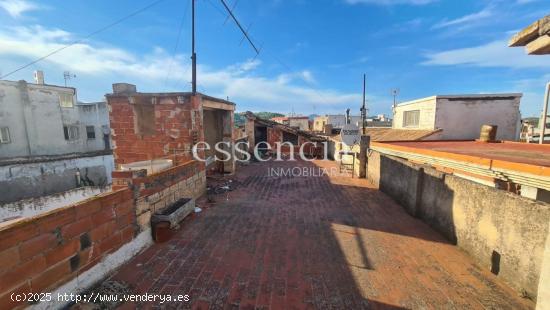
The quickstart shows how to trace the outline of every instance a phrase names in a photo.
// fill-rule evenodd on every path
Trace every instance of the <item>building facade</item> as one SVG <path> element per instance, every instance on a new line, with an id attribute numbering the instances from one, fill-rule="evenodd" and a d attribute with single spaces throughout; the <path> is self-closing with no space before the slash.
<path id="1" fill-rule="evenodd" d="M 332 125 L 332 128 L 337 129 L 341 129 L 346 123 L 346 115 L 340 114 L 342 115 L 330 115 L 318 116 L 314 118 L 313 127 L 313 131 L 320 132 L 324 131 L 325 125 Z M 351 120 L 351 124 L 354 124 L 360 127 L 361 123 L 361 116 L 350 116 Z"/>
<path id="2" fill-rule="evenodd" d="M 291 127 L 295 129 L 307 131 L 310 130 L 309 117 L 305 116 L 290 116 L 286 117 L 275 117 L 271 119 L 272 121 Z"/>
<path id="3" fill-rule="evenodd" d="M 393 128 L 398 129 L 432 130 L 441 129 L 440 139 L 447 140 L 471 140 L 479 138 L 481 125 L 498 125 L 497 140 L 518 140 L 521 126 L 520 101 L 522 94 L 485 94 L 483 95 L 464 95 L 434 96 L 402 103 L 395 107 L 394 112 Z"/>
<path id="4" fill-rule="evenodd" d="M 62 192 L 83 186 L 105 186 L 111 183 L 111 173 L 113 169 L 113 159 L 110 147 L 110 132 L 107 106 L 105 102 L 87 103 L 78 102 L 76 88 L 43 84 L 43 73 L 33 84 L 25 81 L 0 81 L 0 189 L 0 203 L 7 203 L 17 201 L 21 199 L 38 197 Z"/>
<path id="5" fill-rule="evenodd" d="M 109 122 L 107 108 L 105 102 L 87 103 L 78 103 L 75 88 L 41 84 L 31 84 L 24 81 L 0 81 L 0 127 L 1 133 L 0 158 L 24 158 L 42 156 L 50 156 L 101 151 L 110 149 L 109 139 Z"/>

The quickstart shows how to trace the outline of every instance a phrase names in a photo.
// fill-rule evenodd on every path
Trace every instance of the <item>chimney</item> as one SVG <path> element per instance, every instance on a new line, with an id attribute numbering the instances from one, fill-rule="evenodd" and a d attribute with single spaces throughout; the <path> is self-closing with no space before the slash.
<path id="1" fill-rule="evenodd" d="M 136 85 L 131 84 L 127 83 L 114 83 L 113 85 L 112 83 L 113 93 L 116 94 L 121 94 L 136 93 L 137 91 Z"/>
<path id="2" fill-rule="evenodd" d="M 495 125 L 483 125 L 481 128 L 480 136 L 479 141 L 482 142 L 496 142 L 497 128 L 499 127 Z"/>
<path id="3" fill-rule="evenodd" d="M 44 75 L 43 71 L 39 70 L 35 70 L 37 71 L 34 71 L 34 80 L 36 84 L 40 84 L 41 85 L 45 84 L 44 79 Z"/>

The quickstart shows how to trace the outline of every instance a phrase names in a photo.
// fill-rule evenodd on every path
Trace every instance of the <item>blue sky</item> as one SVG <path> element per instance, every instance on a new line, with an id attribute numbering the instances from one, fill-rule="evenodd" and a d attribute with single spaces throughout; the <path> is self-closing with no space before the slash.
<path id="1" fill-rule="evenodd" d="M 484 93 L 493 92 L 524 92 L 521 107 L 523 116 L 538 115 L 541 110 L 545 83 L 550 81 L 550 56 L 527 56 L 522 48 L 508 48 L 507 41 L 511 35 L 536 20 L 550 13 L 550 0 L 250 0 L 227 0 L 241 22 L 249 31 L 255 43 L 263 49 L 257 57 L 233 22 L 227 21 L 220 0 L 196 0 L 197 14 L 198 89 L 202 92 L 236 101 L 239 110 L 291 112 L 306 114 L 343 113 L 348 106 L 357 115 L 361 102 L 362 74 L 366 72 L 369 114 L 390 113 L 392 99 L 390 89 L 400 88 L 399 102 L 437 94 Z M 32 72 L 37 69 L 44 70 L 47 83 L 63 85 L 63 71 L 69 71 L 77 76 L 68 83 L 77 89 L 81 101 L 97 101 L 110 91 L 112 82 L 128 82 L 136 84 L 139 91 L 190 91 L 190 0 L 165 0 L 126 21 L 6 78 L 10 80 L 32 80 Z M 90 33 L 153 2 L 144 0 L 90 1 L 57 1 L 0 0 L 0 73 L 5 74 L 68 43 L 81 39 Z M 183 26 L 177 42 L 178 33 L 183 20 Z"/>

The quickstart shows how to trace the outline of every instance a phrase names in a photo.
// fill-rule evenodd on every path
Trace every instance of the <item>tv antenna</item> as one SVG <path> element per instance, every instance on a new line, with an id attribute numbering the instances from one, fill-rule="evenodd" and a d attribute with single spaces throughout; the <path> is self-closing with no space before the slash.
<path id="1" fill-rule="evenodd" d="M 63 75 L 64 77 L 64 84 L 66 88 L 67 86 L 67 81 L 73 79 L 71 78 L 76 78 L 76 75 L 74 74 L 72 74 L 68 71 L 64 71 Z"/>
<path id="2" fill-rule="evenodd" d="M 392 110 L 393 112 L 396 107 L 397 103 L 397 96 L 398 96 L 400 92 L 399 88 L 393 88 L 395 89 L 391 89 L 391 94 L 393 97 L 393 101 Z"/>
<path id="3" fill-rule="evenodd" d="M 360 110 L 361 112 L 362 131 L 364 135 L 366 132 L 366 119 L 368 108 L 367 110 L 366 103 L 366 74 L 364 74 L 363 77 L 363 91 L 362 106 Z"/>

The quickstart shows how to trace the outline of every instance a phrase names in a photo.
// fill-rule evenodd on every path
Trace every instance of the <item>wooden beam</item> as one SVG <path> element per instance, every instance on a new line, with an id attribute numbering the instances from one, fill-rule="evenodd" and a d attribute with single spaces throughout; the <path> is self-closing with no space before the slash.
<path id="1" fill-rule="evenodd" d="M 549 15 L 539 20 L 539 35 L 542 36 L 546 34 L 550 34 L 550 15 Z"/>
<path id="2" fill-rule="evenodd" d="M 230 104 L 214 101 L 213 101 L 203 98 L 202 103 L 204 108 L 211 109 L 225 110 L 229 111 L 233 111 L 235 110 L 235 106 Z"/>
<path id="3" fill-rule="evenodd" d="M 526 48 L 529 55 L 545 55 L 550 54 L 550 35 L 546 35 L 542 36 L 531 42 L 527 44 Z"/>
<path id="4" fill-rule="evenodd" d="M 513 36 L 509 41 L 509 46 L 512 47 L 524 46 L 531 41 L 535 39 L 539 36 L 539 22 L 537 19 L 537 21 L 527 27 Z"/>

